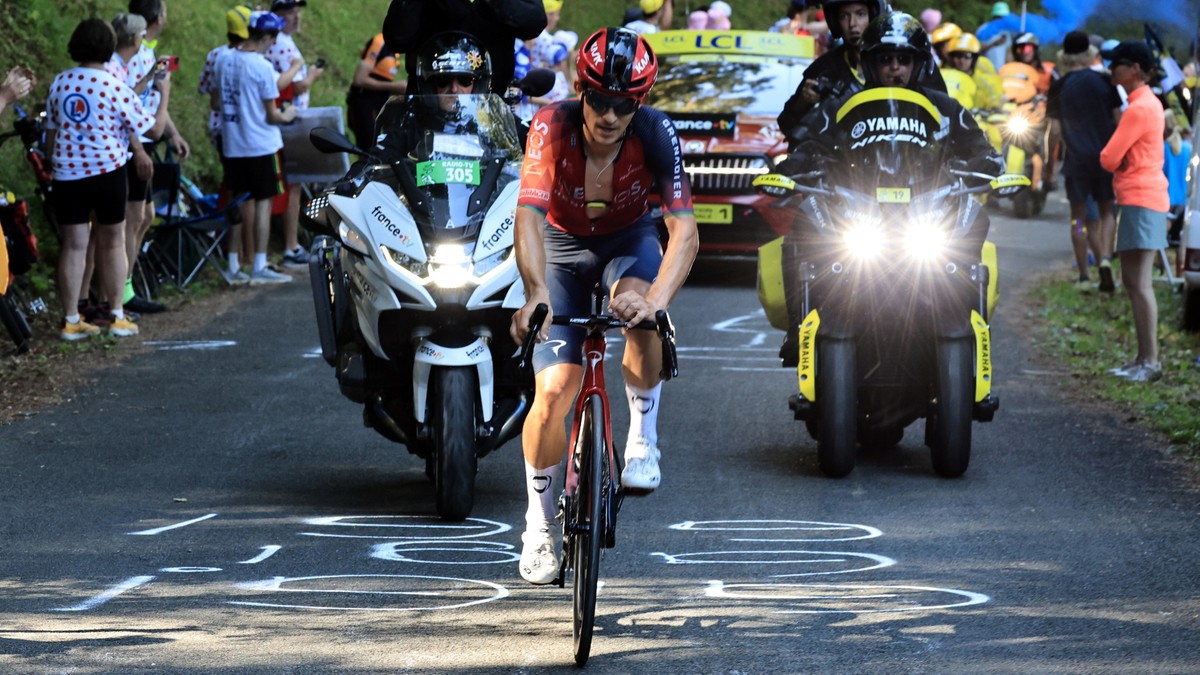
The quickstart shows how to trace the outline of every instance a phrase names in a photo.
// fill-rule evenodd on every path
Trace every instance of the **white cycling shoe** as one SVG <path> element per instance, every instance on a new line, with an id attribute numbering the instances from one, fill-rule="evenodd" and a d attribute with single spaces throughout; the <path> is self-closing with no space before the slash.
<path id="1" fill-rule="evenodd" d="M 661 474 L 659 466 L 660 453 L 658 447 L 640 438 L 627 444 L 624 455 L 625 465 L 621 475 L 621 483 L 627 493 L 632 494 L 647 494 L 655 490 L 661 482 Z"/>
<path id="2" fill-rule="evenodd" d="M 527 582 L 538 585 L 544 585 L 552 582 L 558 577 L 560 566 L 557 554 L 558 549 L 555 532 L 553 526 L 547 525 L 545 529 L 528 530 L 522 534 L 523 546 L 519 564 L 522 578 Z"/>

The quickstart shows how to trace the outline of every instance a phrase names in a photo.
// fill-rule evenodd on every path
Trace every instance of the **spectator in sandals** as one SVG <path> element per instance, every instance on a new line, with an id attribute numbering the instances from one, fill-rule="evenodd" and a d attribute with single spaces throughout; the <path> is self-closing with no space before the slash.
<path id="1" fill-rule="evenodd" d="M 253 218 L 243 223 L 253 228 L 255 248 L 250 284 L 287 283 L 293 278 L 273 270 L 266 264 L 272 199 L 283 192 L 282 156 L 282 136 L 277 126 L 295 120 L 297 109 L 293 106 L 281 111 L 275 104 L 279 94 L 276 72 L 264 55 L 284 26 L 284 20 L 269 12 L 253 12 L 248 25 L 248 39 L 219 57 L 216 68 L 216 88 L 211 95 L 211 106 L 221 112 L 222 159 L 226 183 L 232 194 L 249 193 L 253 203 Z"/>
<path id="2" fill-rule="evenodd" d="M 0 114 L 10 105 L 29 94 L 36 82 L 33 72 L 25 66 L 16 66 L 9 70 L 4 81 L 0 86 Z"/>
<path id="3" fill-rule="evenodd" d="M 309 108 L 309 92 L 314 82 L 325 72 L 322 66 L 308 67 L 292 36 L 301 30 L 301 9 L 307 5 L 306 0 L 272 0 L 271 11 L 285 21 L 285 25 L 273 45 L 267 50 L 266 57 L 280 76 L 277 83 L 286 100 L 290 99 L 285 90 L 290 86 L 291 90 L 290 102 L 299 112 Z M 283 222 L 284 226 L 285 252 L 283 262 L 287 267 L 307 267 L 308 253 L 299 245 L 298 238 L 300 202 L 300 185 L 287 185 L 287 204 Z"/>
<path id="4" fill-rule="evenodd" d="M 105 292 L 114 302 L 108 333 L 118 336 L 136 335 L 139 327 L 126 316 L 121 301 L 127 270 L 124 233 L 127 186 L 126 170 L 135 171 L 144 179 L 148 179 L 153 165 L 138 139 L 152 124 L 152 118 L 142 110 L 140 102 L 127 85 L 104 70 L 116 46 L 116 37 L 110 23 L 92 17 L 78 24 L 67 45 L 71 57 L 78 65 L 59 74 L 51 85 L 46 107 L 47 153 L 53 172 L 53 203 L 62 239 L 57 281 L 65 316 L 61 336 L 64 340 L 78 340 L 100 333 L 99 327 L 82 320 L 76 307 L 89 239 L 89 220 L 95 215 L 96 263 Z"/>
<path id="5" fill-rule="evenodd" d="M 1156 253 L 1167 246 L 1168 181 L 1163 171 L 1165 115 L 1161 104 L 1148 85 L 1157 69 L 1157 62 L 1148 46 L 1141 41 L 1127 41 L 1101 53 L 1103 57 L 1110 60 L 1113 82 L 1124 87 L 1128 95 L 1128 106 L 1118 122 L 1115 132 L 1100 154 L 1101 166 L 1113 173 L 1113 184 L 1118 208 L 1116 250 L 1120 259 L 1122 282 L 1130 299 L 1137 339 L 1137 355 L 1134 360 L 1109 372 L 1132 381 L 1153 381 L 1161 377 L 1161 365 L 1158 359 L 1157 336 L 1157 305 L 1152 286 L 1152 269 Z"/>

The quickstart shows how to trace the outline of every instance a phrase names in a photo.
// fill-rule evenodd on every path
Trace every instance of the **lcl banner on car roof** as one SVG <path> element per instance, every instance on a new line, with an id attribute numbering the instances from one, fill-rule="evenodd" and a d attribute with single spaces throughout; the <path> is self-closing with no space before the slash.
<path id="1" fill-rule="evenodd" d="M 714 30 L 698 31 L 676 30 L 642 35 L 659 55 L 676 54 L 739 54 L 743 55 L 812 58 L 814 54 L 814 45 L 812 37 L 789 34 L 755 31 L 724 31 Z"/>

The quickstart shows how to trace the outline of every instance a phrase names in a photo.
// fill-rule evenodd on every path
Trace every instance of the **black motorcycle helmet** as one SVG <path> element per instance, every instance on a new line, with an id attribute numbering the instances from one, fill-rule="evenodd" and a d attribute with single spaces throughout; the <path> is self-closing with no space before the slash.
<path id="1" fill-rule="evenodd" d="M 919 20 L 904 12 L 889 12 L 872 21 L 864 33 L 861 48 L 865 75 L 868 87 L 880 86 L 882 82 L 878 60 L 879 55 L 886 53 L 901 52 L 912 54 L 914 61 L 908 87 L 932 75 L 933 64 L 929 37 Z"/>
<path id="2" fill-rule="evenodd" d="M 826 16 L 826 21 L 829 31 L 833 38 L 838 40 L 842 39 L 841 29 L 836 17 L 834 10 L 841 5 L 854 4 L 863 4 L 867 6 L 869 19 L 873 21 L 881 15 L 890 9 L 887 0 L 824 0 L 821 4 Z"/>
<path id="3" fill-rule="evenodd" d="M 474 78 L 472 94 L 483 94 L 490 91 L 492 69 L 490 58 L 484 45 L 472 35 L 462 32 L 453 31 L 438 34 L 426 41 L 417 52 L 418 61 L 415 70 L 415 76 L 418 90 L 415 94 L 437 94 L 433 81 L 440 77 L 461 76 Z"/>

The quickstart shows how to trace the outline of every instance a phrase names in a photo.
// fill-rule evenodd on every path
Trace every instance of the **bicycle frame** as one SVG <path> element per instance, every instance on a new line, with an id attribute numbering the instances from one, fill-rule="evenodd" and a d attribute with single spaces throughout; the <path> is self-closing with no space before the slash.
<path id="1" fill-rule="evenodd" d="M 564 492 L 569 499 L 574 498 L 578 485 L 575 455 L 578 444 L 583 409 L 592 395 L 598 396 L 601 403 L 608 472 L 617 488 L 612 496 L 619 493 L 619 476 L 612 438 L 612 427 L 608 396 L 606 390 L 604 371 L 607 342 L 605 334 L 608 328 L 624 324 L 611 318 L 571 320 L 570 324 L 588 328 L 588 332 L 582 344 L 582 364 L 583 370 L 580 389 L 575 400 L 564 484 Z M 603 292 L 593 292 L 593 314 L 600 318 L 602 312 Z M 615 526 L 610 520 L 605 527 L 610 530 Z"/>

